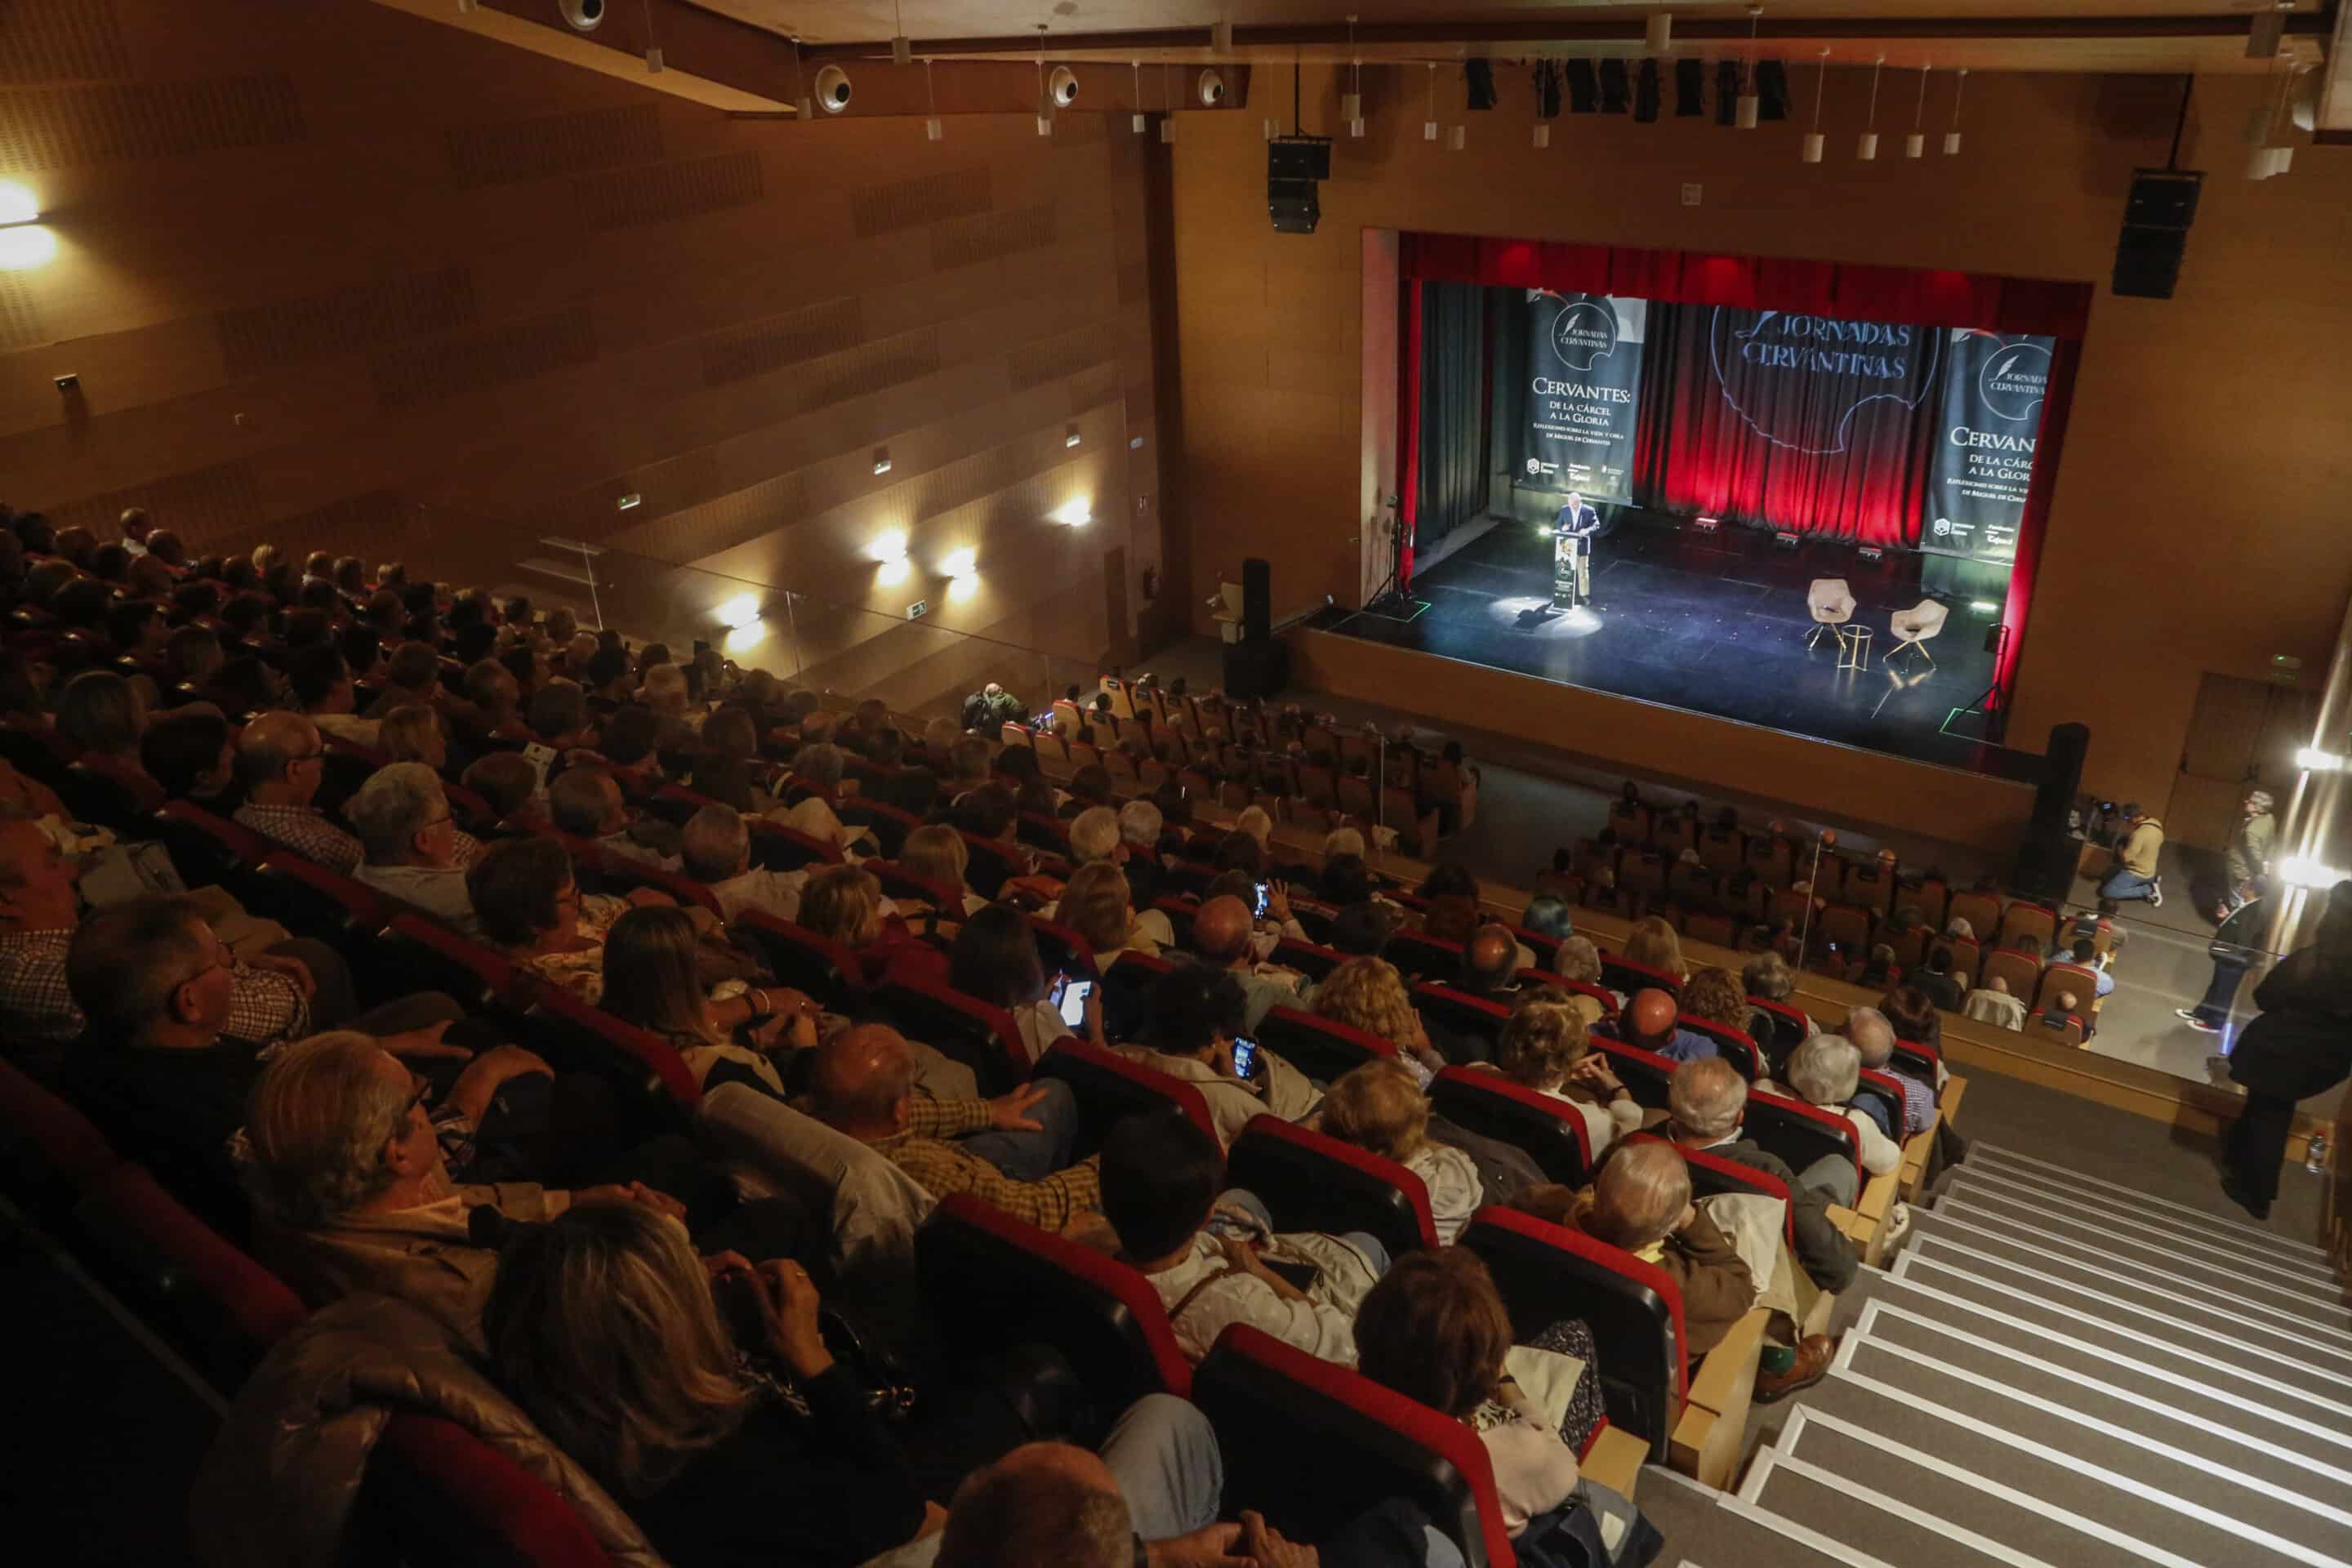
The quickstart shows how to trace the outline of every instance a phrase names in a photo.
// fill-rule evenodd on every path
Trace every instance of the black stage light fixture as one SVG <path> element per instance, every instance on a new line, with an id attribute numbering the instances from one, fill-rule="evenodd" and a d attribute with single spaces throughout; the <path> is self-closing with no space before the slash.
<path id="1" fill-rule="evenodd" d="M 1473 58 L 1466 61 L 1464 68 L 1466 89 L 1466 108 L 1473 111 L 1492 110 L 1496 101 L 1491 64 L 1484 58 Z"/>
<path id="2" fill-rule="evenodd" d="M 1566 76 L 1571 110 L 1576 113 L 1586 114 L 1596 112 L 1599 107 L 1599 89 L 1593 61 L 1588 58 L 1573 58 L 1567 63 Z"/>
<path id="3" fill-rule="evenodd" d="M 1766 121 L 1785 121 L 1788 115 L 1789 95 L 1787 73 L 1784 63 L 1775 58 L 1758 61 L 1755 70 L 1756 90 L 1759 97 L 1759 120 Z"/>
<path id="4" fill-rule="evenodd" d="M 1537 117 L 1540 120 L 1549 120 L 1558 117 L 1561 109 L 1562 95 L 1559 68 L 1556 62 L 1547 59 L 1538 62 L 1533 71 L 1533 80 Z"/>
<path id="5" fill-rule="evenodd" d="M 1608 114 L 1622 114 L 1627 111 L 1629 98 L 1629 75 L 1624 59 L 1608 56 L 1599 62 L 1601 112 Z"/>
<path id="6" fill-rule="evenodd" d="M 1329 176 L 1331 142 L 1328 138 L 1293 134 L 1276 138 L 1267 144 L 1267 198 L 1276 232 L 1312 234 L 1319 221 L 1319 183 Z"/>
<path id="7" fill-rule="evenodd" d="M 1737 100 L 1742 90 L 1741 80 L 1742 62 L 1736 59 L 1718 59 L 1716 68 L 1716 121 L 1719 126 L 1729 127 L 1735 124 L 1738 107 Z"/>
<path id="8" fill-rule="evenodd" d="M 1676 117 L 1696 117 L 1705 114 L 1704 66 L 1701 60 L 1692 58 L 1684 58 L 1675 61 Z"/>
<path id="9" fill-rule="evenodd" d="M 1633 119 L 1640 123 L 1654 123 L 1660 116 L 1661 103 L 1661 75 L 1656 59 L 1644 58 L 1640 63 L 1636 78 L 1634 94 Z"/>

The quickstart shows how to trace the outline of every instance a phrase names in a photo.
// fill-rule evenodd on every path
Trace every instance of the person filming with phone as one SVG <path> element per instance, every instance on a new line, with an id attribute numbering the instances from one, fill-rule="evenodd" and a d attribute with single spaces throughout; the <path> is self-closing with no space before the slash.
<path id="1" fill-rule="evenodd" d="M 1230 973 L 1197 964 L 1180 967 L 1155 982 L 1145 996 L 1145 1016 L 1149 1020 L 1142 1045 L 1121 1044 L 1111 1048 L 1132 1060 L 1197 1086 L 1206 1101 L 1219 1142 L 1228 1146 L 1255 1115 L 1266 1112 L 1294 1121 L 1312 1113 L 1320 1099 L 1305 1075 L 1276 1053 L 1258 1047 L 1246 1034 L 1247 1000 L 1239 979 Z"/>

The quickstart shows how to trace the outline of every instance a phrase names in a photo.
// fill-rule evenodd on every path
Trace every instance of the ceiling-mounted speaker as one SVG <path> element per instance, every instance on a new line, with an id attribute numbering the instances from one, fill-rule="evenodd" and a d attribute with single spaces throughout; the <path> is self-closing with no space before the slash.
<path id="1" fill-rule="evenodd" d="M 815 100 L 827 114 L 839 114 L 850 104 L 852 94 L 852 87 L 846 72 L 837 65 L 828 64 L 819 70 L 815 79 Z"/>
<path id="2" fill-rule="evenodd" d="M 1049 95 L 1056 108 L 1067 108 L 1074 104 L 1078 95 L 1078 80 L 1074 71 L 1068 66 L 1055 66 L 1048 78 Z"/>
<path id="3" fill-rule="evenodd" d="M 2113 291 L 2119 296 L 2172 299 L 2185 252 L 2186 238 L 2196 214 L 2202 176 L 2200 171 L 2142 170 L 2135 172 L 2117 247 L 2112 279 Z"/>
<path id="4" fill-rule="evenodd" d="M 1685 58 L 1675 60 L 1676 117 L 1698 117 L 1705 113 L 1704 63 L 1697 58 Z"/>
<path id="5" fill-rule="evenodd" d="M 1755 90 L 1759 98 L 1759 119 L 1767 121 L 1778 121 L 1787 119 L 1789 100 L 1788 79 L 1785 65 L 1779 59 L 1769 58 L 1758 61 L 1755 70 Z"/>
<path id="6" fill-rule="evenodd" d="M 559 0 L 558 8 L 564 20 L 575 30 L 585 32 L 595 29 L 605 17 L 605 0 Z"/>
<path id="7" fill-rule="evenodd" d="M 1716 121 L 1719 126 L 1729 127 L 1734 125 L 1738 110 L 1738 100 L 1742 94 L 1742 62 L 1737 59 L 1726 58 L 1716 61 Z"/>
<path id="8" fill-rule="evenodd" d="M 1491 63 L 1483 58 L 1465 60 L 1464 68 L 1467 109 L 1474 111 L 1492 110 L 1496 101 Z"/>
<path id="9" fill-rule="evenodd" d="M 1580 58 L 1568 60 L 1565 70 L 1570 109 L 1574 113 L 1584 114 L 1596 112 L 1599 107 L 1599 88 L 1593 60 Z"/>
<path id="10" fill-rule="evenodd" d="M 1628 110 L 1630 97 L 1630 80 L 1626 63 L 1622 58 L 1605 57 L 1598 63 L 1601 94 L 1601 111 L 1606 114 L 1622 114 Z"/>
<path id="11" fill-rule="evenodd" d="M 1222 106 L 1227 94 L 1227 86 L 1221 73 L 1213 68 L 1202 70 L 1197 80 L 1197 91 L 1200 102 L 1205 107 L 1215 108 Z"/>
<path id="12" fill-rule="evenodd" d="M 1662 96 L 1661 88 L 1661 74 L 1657 60 L 1646 58 L 1640 62 L 1635 79 L 1633 101 L 1633 119 L 1640 123 L 1654 123 L 1660 116 Z"/>

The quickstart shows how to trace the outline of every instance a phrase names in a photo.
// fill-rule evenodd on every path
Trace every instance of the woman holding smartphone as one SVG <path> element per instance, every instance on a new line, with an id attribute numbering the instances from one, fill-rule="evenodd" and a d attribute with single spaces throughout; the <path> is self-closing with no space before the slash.
<path id="1" fill-rule="evenodd" d="M 949 984 L 955 991 L 1004 1009 L 1013 1016 L 1033 1064 L 1060 1038 L 1076 1035 L 1107 1046 L 1094 981 L 1056 975 L 1050 985 L 1027 918 L 1007 905 L 989 904 L 970 917 L 950 950 Z M 1065 1004 L 1071 984 L 1085 985 L 1076 1023 Z"/>

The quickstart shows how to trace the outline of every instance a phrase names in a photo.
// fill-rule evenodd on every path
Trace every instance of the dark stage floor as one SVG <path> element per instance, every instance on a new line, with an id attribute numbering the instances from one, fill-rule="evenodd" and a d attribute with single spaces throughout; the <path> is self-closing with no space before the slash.
<path id="1" fill-rule="evenodd" d="M 2032 778 L 2038 759 L 1981 742 L 1982 718 L 1962 711 L 1986 690 L 1994 659 L 1982 647 L 1990 622 L 1956 599 L 1945 631 L 1926 647 L 1937 662 L 1905 653 L 1889 670 L 1889 615 L 1918 603 L 1921 557 L 1896 552 L 1867 563 L 1850 547 L 1820 542 L 1783 552 L 1769 534 L 1727 527 L 1716 535 L 1628 515 L 1595 544 L 1591 605 L 1568 616 L 1550 613 L 1550 542 L 1531 524 L 1504 521 L 1413 581 L 1413 595 L 1430 606 L 1409 623 L 1353 611 L 1326 611 L 1318 627 L 1805 736 L 2002 777 Z M 1874 630 L 1866 671 L 1841 671 L 1830 635 L 1808 649 L 1807 585 L 1817 577 L 1844 577 L 1858 604 L 1853 622 Z"/>

